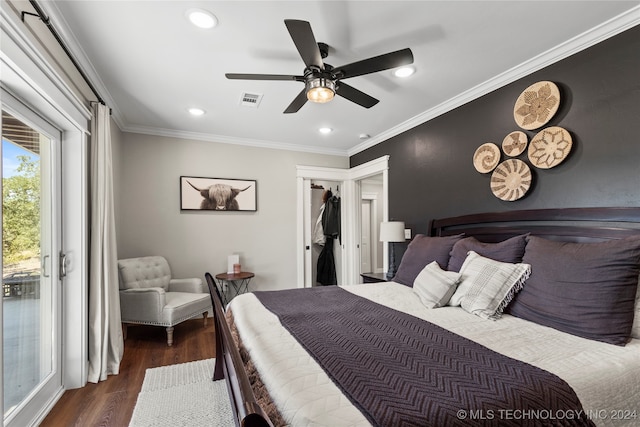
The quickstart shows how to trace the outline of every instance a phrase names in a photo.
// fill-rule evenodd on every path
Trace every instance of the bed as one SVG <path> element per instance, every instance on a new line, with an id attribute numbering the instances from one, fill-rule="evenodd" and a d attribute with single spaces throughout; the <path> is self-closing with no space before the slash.
<path id="1" fill-rule="evenodd" d="M 216 364 L 214 379 L 226 379 L 238 426 L 500 425 L 638 425 L 640 421 L 640 292 L 637 285 L 640 266 L 640 208 L 574 208 L 516 211 L 467 215 L 430 221 L 428 232 L 411 240 L 393 282 L 251 293 L 236 297 L 226 309 L 213 293 L 216 322 Z"/>

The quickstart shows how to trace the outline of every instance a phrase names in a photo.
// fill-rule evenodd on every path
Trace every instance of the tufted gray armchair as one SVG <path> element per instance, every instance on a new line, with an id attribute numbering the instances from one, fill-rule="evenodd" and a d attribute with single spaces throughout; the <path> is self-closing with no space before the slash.
<path id="1" fill-rule="evenodd" d="M 172 346 L 174 325 L 202 314 L 204 318 L 204 326 L 206 326 L 208 311 L 212 309 L 210 297 L 207 289 L 199 278 L 181 279 L 172 279 L 168 262 L 161 255 L 118 260 L 121 314 L 125 340 L 128 324 L 139 324 L 163 326 L 166 328 L 168 346 Z"/>

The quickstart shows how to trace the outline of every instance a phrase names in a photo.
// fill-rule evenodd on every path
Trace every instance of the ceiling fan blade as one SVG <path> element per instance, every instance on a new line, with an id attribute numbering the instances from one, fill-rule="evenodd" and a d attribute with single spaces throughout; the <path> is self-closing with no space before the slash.
<path id="1" fill-rule="evenodd" d="M 229 79 L 252 80 L 270 80 L 289 81 L 287 80 L 295 81 L 299 81 L 304 82 L 304 76 L 280 75 L 256 74 L 246 74 L 230 73 L 226 73 L 225 76 Z"/>
<path id="2" fill-rule="evenodd" d="M 413 63 L 414 58 L 412 52 L 408 47 L 404 49 L 370 58 L 349 64 L 339 67 L 334 68 L 332 72 L 337 78 L 342 79 L 373 73 Z"/>
<path id="3" fill-rule="evenodd" d="M 294 20 L 290 20 L 288 19 L 284 21 L 292 39 L 297 48 L 299 53 L 307 67 L 314 65 L 324 70 L 324 65 L 319 48 L 310 25 L 308 21 Z"/>
<path id="4" fill-rule="evenodd" d="M 336 90 L 336 94 L 341 96 L 353 102 L 366 108 L 370 108 L 375 105 L 380 101 L 361 91 L 350 86 L 343 82 L 338 82 Z"/>
<path id="5" fill-rule="evenodd" d="M 303 89 L 296 97 L 287 108 L 284 112 L 284 114 L 294 113 L 298 111 L 307 101 L 306 89 Z"/>

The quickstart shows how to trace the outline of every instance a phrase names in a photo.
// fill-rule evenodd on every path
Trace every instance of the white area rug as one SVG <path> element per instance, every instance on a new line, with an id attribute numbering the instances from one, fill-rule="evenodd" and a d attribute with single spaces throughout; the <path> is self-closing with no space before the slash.
<path id="1" fill-rule="evenodd" d="M 205 426 L 218 426 L 222 427 L 233 426 L 234 422 L 225 381 L 212 381 L 215 359 L 208 359 L 199 361 L 147 369 L 142 387 L 138 397 L 129 427 L 168 426 L 186 426 L 190 427 Z"/>

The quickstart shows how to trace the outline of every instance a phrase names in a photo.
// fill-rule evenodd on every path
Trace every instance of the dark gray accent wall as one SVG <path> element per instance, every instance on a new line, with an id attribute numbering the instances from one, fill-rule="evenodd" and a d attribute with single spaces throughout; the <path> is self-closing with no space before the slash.
<path id="1" fill-rule="evenodd" d="M 541 208 L 624 206 L 640 206 L 640 25 L 602 42 L 370 148 L 350 157 L 350 167 L 356 166 L 384 155 L 390 155 L 389 185 L 390 218 L 405 221 L 414 233 L 425 233 L 429 219 L 474 213 Z M 533 183 L 525 198 L 512 202 L 501 201 L 490 190 L 490 174 L 476 172 L 472 162 L 473 153 L 482 143 L 493 142 L 500 146 L 505 136 L 519 128 L 513 118 L 513 106 L 521 92 L 530 85 L 541 80 L 555 81 L 561 92 L 561 104 L 557 113 L 545 127 L 556 125 L 567 129 L 573 137 L 573 150 L 564 162 L 552 169 L 545 170 L 534 168 L 528 160 L 526 151 L 517 157 L 530 165 L 533 173 Z M 530 139 L 540 130 L 524 131 Z M 439 83 L 425 81 L 425 85 Z M 509 158 L 502 152 L 502 160 Z M 370 113 L 375 117 L 375 106 Z"/>

